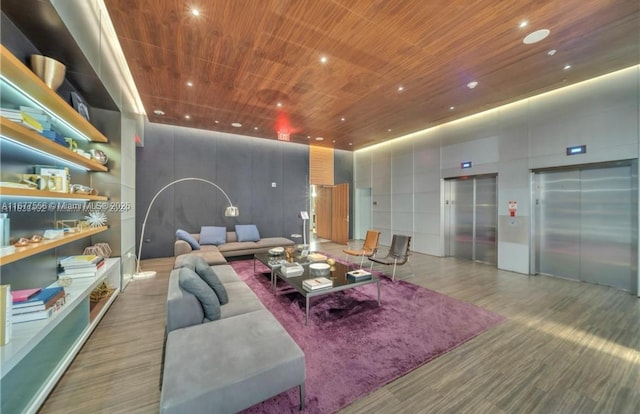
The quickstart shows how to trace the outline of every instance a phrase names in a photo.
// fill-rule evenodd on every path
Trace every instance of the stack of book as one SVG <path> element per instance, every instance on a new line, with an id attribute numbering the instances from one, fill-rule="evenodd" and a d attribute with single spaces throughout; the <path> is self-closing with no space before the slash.
<path id="1" fill-rule="evenodd" d="M 358 270 L 353 270 L 346 273 L 347 280 L 354 282 L 358 282 L 362 281 L 369 280 L 372 278 L 372 274 L 369 272 L 365 270 L 361 269 L 356 269 Z"/>
<path id="2" fill-rule="evenodd" d="M 54 313 L 61 308 L 65 300 L 65 292 L 63 287 L 53 287 L 42 289 L 29 289 L 12 291 L 12 314 L 11 321 L 13 324 L 32 321 L 36 320 L 47 319 Z"/>
<path id="3" fill-rule="evenodd" d="M 103 256 L 93 255 L 76 255 L 74 256 L 70 256 L 61 260 L 60 264 L 63 269 L 63 272 L 59 274 L 59 278 L 65 277 L 76 278 L 95 277 L 99 268 L 105 264 Z"/>
<path id="4" fill-rule="evenodd" d="M 325 277 L 318 277 L 316 278 L 308 279 L 304 280 L 302 284 L 304 289 L 308 291 L 314 291 L 320 289 L 328 288 L 333 286 L 333 282 L 329 279 Z"/>

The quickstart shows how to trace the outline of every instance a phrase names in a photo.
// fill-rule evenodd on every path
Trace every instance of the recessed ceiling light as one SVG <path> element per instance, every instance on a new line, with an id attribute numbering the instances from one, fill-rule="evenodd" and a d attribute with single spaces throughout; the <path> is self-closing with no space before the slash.
<path id="1" fill-rule="evenodd" d="M 523 28 L 527 26 L 528 24 L 529 23 L 525 20 L 526 21 L 521 21 L 519 25 L 520 28 Z"/>
<path id="2" fill-rule="evenodd" d="M 401 92 L 405 89 L 404 88 L 401 84 L 398 88 L 398 91 Z"/>
<path id="3" fill-rule="evenodd" d="M 234 128 L 238 128 L 242 127 L 242 124 L 237 122 L 233 122 L 232 124 L 231 122 L 231 126 L 236 127 Z"/>
<path id="4" fill-rule="evenodd" d="M 343 117 L 341 119 L 341 121 L 345 122 L 343 121 L 347 120 Z"/>
<path id="5" fill-rule="evenodd" d="M 187 81 L 186 84 L 187 86 L 191 87 L 193 86 L 193 82 L 189 81 Z"/>
<path id="6" fill-rule="evenodd" d="M 219 124 L 219 121 L 217 120 L 214 121 L 215 124 Z"/>
<path id="7" fill-rule="evenodd" d="M 455 106 L 451 106 L 450 105 L 449 110 L 454 110 L 455 108 Z"/>
<path id="8" fill-rule="evenodd" d="M 281 102 L 277 102 L 276 106 L 277 104 L 277 107 L 282 107 L 282 103 Z"/>
<path id="9" fill-rule="evenodd" d="M 256 126 L 255 128 L 254 126 L 254 130 L 258 131 L 256 130 L 260 129 Z"/>
<path id="10" fill-rule="evenodd" d="M 307 138 L 308 139 L 310 139 L 312 137 L 308 135 Z"/>
<path id="11" fill-rule="evenodd" d="M 352 142 L 349 142 L 348 145 L 351 146 L 353 145 Z"/>
<path id="12" fill-rule="evenodd" d="M 328 59 L 326 56 L 321 56 L 320 58 L 320 62 L 323 63 L 327 63 Z"/>
<path id="13" fill-rule="evenodd" d="M 478 84 L 478 82 L 476 81 L 472 81 L 468 83 L 467 86 L 470 89 L 474 89 Z"/>
<path id="14" fill-rule="evenodd" d="M 554 49 L 550 50 L 546 53 L 550 56 L 553 56 L 556 52 L 556 50 Z"/>
<path id="15" fill-rule="evenodd" d="M 563 70 L 567 70 L 571 68 L 571 65 L 568 64 L 564 66 Z"/>
<path id="16" fill-rule="evenodd" d="M 389 129 L 386 131 L 390 132 L 393 130 Z"/>
<path id="17" fill-rule="evenodd" d="M 191 10 L 191 12 L 194 16 L 198 16 L 200 15 L 200 11 L 199 10 L 194 8 L 194 9 Z"/>
<path id="18" fill-rule="evenodd" d="M 185 115 L 185 119 L 190 119 L 191 118 L 190 115 Z"/>
<path id="19" fill-rule="evenodd" d="M 550 33 L 551 32 L 547 29 L 543 29 L 532 32 L 523 39 L 523 43 L 527 44 L 531 44 L 536 43 L 546 38 Z"/>
<path id="20" fill-rule="evenodd" d="M 332 143 L 336 143 L 336 140 L 333 140 Z"/>
<path id="21" fill-rule="evenodd" d="M 165 115 L 165 112 L 159 109 L 157 109 L 152 112 L 156 115 L 161 116 Z"/>
<path id="22" fill-rule="evenodd" d="M 322 141 L 325 139 L 322 137 L 316 137 L 315 140 L 318 141 Z"/>

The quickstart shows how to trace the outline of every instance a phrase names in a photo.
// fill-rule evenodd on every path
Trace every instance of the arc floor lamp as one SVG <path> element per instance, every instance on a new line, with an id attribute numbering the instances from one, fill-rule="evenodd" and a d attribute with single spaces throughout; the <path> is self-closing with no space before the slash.
<path id="1" fill-rule="evenodd" d="M 155 271 L 141 271 L 140 264 L 141 254 L 146 224 L 151 208 L 159 195 L 166 189 L 178 183 L 186 181 L 198 181 L 206 183 L 218 189 L 226 198 L 229 204 L 225 209 L 224 215 L 228 217 L 235 217 L 239 216 L 239 208 L 233 205 L 229 197 L 221 187 L 211 181 L 200 178 L 187 177 L 170 182 L 159 190 L 152 199 L 147 209 L 145 214 L 141 231 L 136 267 L 136 272 L 133 277 L 133 279 L 142 279 L 154 277 L 157 272 Z"/>

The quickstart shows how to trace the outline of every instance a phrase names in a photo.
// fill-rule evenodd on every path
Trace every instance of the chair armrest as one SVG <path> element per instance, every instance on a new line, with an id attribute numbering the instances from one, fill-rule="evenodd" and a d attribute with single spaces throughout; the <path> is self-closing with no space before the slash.
<path id="1" fill-rule="evenodd" d="M 176 240 L 174 246 L 174 257 L 176 257 L 183 254 L 187 254 L 192 252 L 192 248 L 190 244 L 183 240 Z"/>

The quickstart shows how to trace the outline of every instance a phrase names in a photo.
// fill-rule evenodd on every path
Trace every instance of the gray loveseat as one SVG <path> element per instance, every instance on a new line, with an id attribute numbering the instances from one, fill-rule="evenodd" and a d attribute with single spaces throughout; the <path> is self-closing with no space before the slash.
<path id="1" fill-rule="evenodd" d="M 164 414 L 177 413 L 235 413 L 297 386 L 300 392 L 300 409 L 304 409 L 305 359 L 302 351 L 272 314 L 267 310 L 249 287 L 241 281 L 231 265 L 212 266 L 226 290 L 230 302 L 220 306 L 220 319 L 203 323 L 205 317 L 202 306 L 196 296 L 182 289 L 179 283 L 180 269 L 174 269 L 171 273 L 168 286 L 166 327 L 168 333 L 165 346 L 160 412 Z"/>
<path id="2" fill-rule="evenodd" d="M 226 243 L 219 245 L 200 245 L 200 250 L 194 250 L 189 243 L 183 240 L 177 239 L 174 244 L 174 253 L 175 259 L 174 268 L 179 268 L 186 254 L 194 254 L 203 257 L 209 265 L 227 264 L 227 258 L 251 255 L 258 253 L 263 253 L 274 247 L 285 247 L 294 245 L 294 241 L 283 237 L 273 237 L 263 238 L 254 242 L 238 242 L 236 231 L 226 232 Z M 195 234 L 191 234 L 196 241 L 200 242 L 200 234 Z"/>

